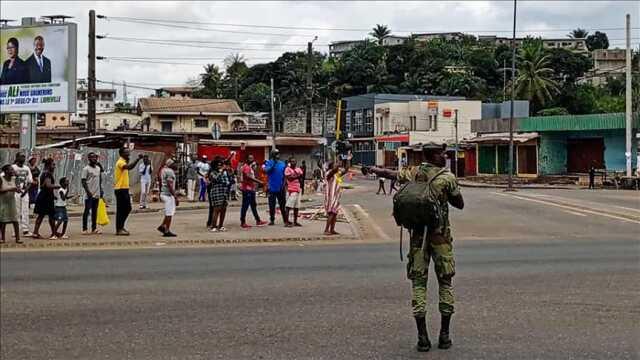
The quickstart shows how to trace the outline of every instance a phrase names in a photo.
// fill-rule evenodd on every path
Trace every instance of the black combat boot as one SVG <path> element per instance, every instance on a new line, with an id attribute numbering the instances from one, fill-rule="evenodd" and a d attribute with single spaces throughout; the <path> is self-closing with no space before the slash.
<path id="1" fill-rule="evenodd" d="M 416 324 L 418 333 L 418 342 L 416 348 L 418 352 L 428 352 L 431 348 L 431 344 L 428 335 L 426 324 L 426 320 L 424 316 L 419 317 L 415 317 Z"/>
<path id="2" fill-rule="evenodd" d="M 441 315 L 441 327 L 440 331 L 438 349 L 448 349 L 452 346 L 452 342 L 449 335 L 449 330 L 451 318 L 451 315 Z"/>

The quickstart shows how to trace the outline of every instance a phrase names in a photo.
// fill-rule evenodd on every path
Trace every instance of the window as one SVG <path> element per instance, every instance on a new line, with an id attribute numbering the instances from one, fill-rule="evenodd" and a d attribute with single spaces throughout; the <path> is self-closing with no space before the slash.
<path id="1" fill-rule="evenodd" d="M 207 128 L 209 127 L 208 123 L 208 119 L 204 118 L 200 118 L 198 119 L 194 119 L 194 127 L 197 128 Z"/>
<path id="2" fill-rule="evenodd" d="M 106 104 L 105 105 L 106 108 L 110 108 L 110 104 L 108 103 Z"/>
<path id="3" fill-rule="evenodd" d="M 172 122 L 167 121 L 163 121 L 162 123 L 161 121 L 161 131 L 164 132 L 172 132 Z"/>
<path id="4" fill-rule="evenodd" d="M 364 131 L 368 133 L 373 133 L 373 109 L 367 109 L 365 115 L 363 132 Z"/>
<path id="5" fill-rule="evenodd" d="M 52 118 L 53 121 L 56 121 L 57 119 L 56 115 L 55 117 L 54 115 Z"/>
<path id="6" fill-rule="evenodd" d="M 63 115 L 60 119 L 63 121 L 66 120 L 66 119 Z"/>
<path id="7" fill-rule="evenodd" d="M 78 107 L 81 108 L 83 108 L 84 104 L 85 103 L 80 102 L 79 104 L 78 102 Z"/>
<path id="8" fill-rule="evenodd" d="M 346 111 L 345 116 L 345 130 L 346 132 L 350 132 L 351 130 L 351 122 L 352 116 L 351 111 Z"/>

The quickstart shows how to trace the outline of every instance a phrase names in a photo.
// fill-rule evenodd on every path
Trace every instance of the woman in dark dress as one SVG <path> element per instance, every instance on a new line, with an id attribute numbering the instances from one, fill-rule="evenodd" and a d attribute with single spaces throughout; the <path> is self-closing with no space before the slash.
<path id="1" fill-rule="evenodd" d="M 17 39 L 12 37 L 7 40 L 7 59 L 3 64 L 0 76 L 0 85 L 8 85 L 29 83 L 28 73 L 28 69 L 25 62 L 19 58 L 19 43 Z"/>
<path id="2" fill-rule="evenodd" d="M 29 160 L 29 167 L 32 174 L 33 181 L 29 190 L 28 197 L 29 195 L 29 201 L 30 205 L 35 203 L 39 188 L 39 179 L 41 172 L 37 165 L 37 159 L 32 156 Z"/>
<path id="3" fill-rule="evenodd" d="M 40 191 L 37 195 L 34 210 L 34 212 L 37 216 L 33 233 L 33 238 L 38 239 L 42 238 L 38 231 L 45 216 L 48 216 L 48 220 L 51 230 L 51 235 L 50 239 L 54 240 L 57 239 L 54 230 L 54 214 L 55 210 L 54 205 L 54 191 L 60 188 L 60 186 L 55 184 L 54 176 L 55 164 L 52 158 L 48 158 L 43 161 L 44 167 L 40 177 Z"/>

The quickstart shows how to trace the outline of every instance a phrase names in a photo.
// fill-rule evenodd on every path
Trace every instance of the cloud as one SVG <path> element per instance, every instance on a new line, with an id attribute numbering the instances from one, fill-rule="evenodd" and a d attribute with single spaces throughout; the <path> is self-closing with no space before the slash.
<path id="1" fill-rule="evenodd" d="M 320 37 L 315 46 L 323 52 L 328 50 L 323 44 L 338 40 L 364 38 L 376 23 L 388 25 L 396 34 L 400 30 L 421 32 L 455 31 L 507 31 L 498 34 L 507 37 L 512 25 L 513 2 L 507 1 L 407 2 L 211 2 L 161 1 L 154 2 L 125 1 L 32 2 L 2 0 L 0 4 L 2 18 L 19 19 L 23 17 L 62 14 L 73 16 L 78 25 L 78 78 L 86 78 L 87 56 L 88 13 L 90 9 L 110 17 L 132 17 L 207 22 L 329 28 L 358 28 L 364 31 L 294 30 L 182 24 L 196 27 L 251 32 L 259 34 L 242 34 L 175 28 L 101 20 L 97 20 L 97 33 L 125 37 L 171 39 L 176 42 L 181 39 L 233 42 L 237 44 L 208 44 L 204 47 L 179 47 L 143 44 L 108 40 L 97 40 L 97 54 L 103 56 L 151 57 L 174 58 L 173 62 L 215 63 L 222 68 L 223 60 L 199 61 L 179 60 L 190 57 L 223 58 L 231 53 L 240 52 L 253 64 L 274 59 L 284 51 L 305 50 L 304 44 L 316 35 Z M 631 13 L 634 26 L 638 27 L 639 3 L 634 1 L 560 1 L 548 2 L 520 1 L 518 5 L 518 29 L 529 30 L 624 27 L 624 14 Z M 107 62 L 98 61 L 97 78 L 107 81 L 126 81 L 130 83 L 181 84 L 201 72 L 201 66 L 129 63 L 113 61 Z M 566 37 L 567 30 L 550 32 L 531 32 L 549 37 Z M 625 31 L 606 31 L 611 39 L 622 39 Z M 214 49 L 210 46 L 258 49 L 253 51 Z M 139 96 L 146 95 L 148 91 L 130 88 L 127 92 Z M 624 42 L 616 40 L 611 44 L 620 46 Z M 284 34 L 286 36 L 271 36 L 266 33 Z M 640 31 L 634 30 L 634 37 L 640 37 Z M 269 44 L 286 44 L 290 46 L 273 46 Z M 252 43 L 266 44 L 261 46 Z"/>

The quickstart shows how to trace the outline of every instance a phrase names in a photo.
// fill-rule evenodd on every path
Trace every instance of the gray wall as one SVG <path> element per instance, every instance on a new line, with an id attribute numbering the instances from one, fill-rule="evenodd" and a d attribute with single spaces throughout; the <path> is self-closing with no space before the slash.
<path id="1" fill-rule="evenodd" d="M 83 202 L 84 191 L 81 184 L 81 170 L 88 163 L 86 155 L 90 152 L 96 152 L 99 156 L 99 162 L 103 165 L 105 172 L 103 175 L 103 185 L 104 197 L 107 202 L 113 202 L 114 198 L 113 189 L 113 180 L 115 163 L 119 157 L 117 149 L 90 148 L 86 147 L 80 149 L 52 149 L 27 151 L 23 151 L 28 158 L 33 155 L 37 157 L 39 169 L 42 169 L 41 159 L 50 157 L 54 158 L 56 166 L 54 177 L 56 182 L 62 177 L 67 177 L 70 183 L 69 195 L 71 198 L 69 202 L 79 204 Z M 155 179 L 158 170 L 165 158 L 165 153 L 141 151 L 133 151 L 131 157 L 134 160 L 140 153 L 149 155 L 154 172 L 153 179 Z M 132 195 L 136 196 L 139 192 L 140 188 L 139 176 L 137 169 L 129 170 L 130 180 L 130 190 Z M 17 149 L 0 149 L 0 164 L 13 163 L 16 153 L 21 151 Z"/>

